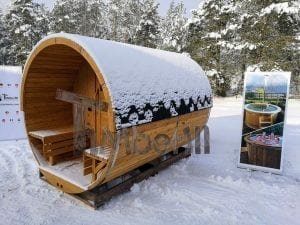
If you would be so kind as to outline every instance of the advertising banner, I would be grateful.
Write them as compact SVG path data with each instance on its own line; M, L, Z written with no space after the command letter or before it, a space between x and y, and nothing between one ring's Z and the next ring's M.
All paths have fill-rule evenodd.
M243 124L239 162L239 166L254 169L258 169L269 172L281 173L282 169L282 162L284 146L284 129L287 105L287 100L289 95L290 73L288 72L252 72L245 74L244 95L243 118Z
M19 97L20 93L20 87L22 71L21 67L9 66L0 66L0 140L14 140L26 138L26 134L24 124L24 119L23 114L20 110L20 101Z

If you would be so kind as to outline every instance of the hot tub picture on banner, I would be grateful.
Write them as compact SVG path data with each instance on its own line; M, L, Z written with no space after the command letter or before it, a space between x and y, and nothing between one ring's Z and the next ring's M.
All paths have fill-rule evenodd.
M0 66L0 127L0 140L6 140L21 139L26 137L23 114L20 110L20 102L19 98L20 92L20 84L22 71L21 67L11 66Z
M282 168L282 157L284 137L284 124L286 115L287 101L289 92L290 74L289 72L250 72L245 74L244 95L243 118L243 123L240 152L239 163L241 167L259 168L274 172L281 172Z

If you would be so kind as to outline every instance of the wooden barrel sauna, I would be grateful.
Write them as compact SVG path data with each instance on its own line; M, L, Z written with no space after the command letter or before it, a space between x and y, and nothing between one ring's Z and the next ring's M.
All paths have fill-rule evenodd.
M32 51L28 58L24 68L21 94L22 108L25 118L25 124L30 144L35 157L39 165L39 170L48 182L68 193L80 193L115 179L157 158L161 155L186 144L192 140L207 123L212 105L212 95L210 83L199 65L186 55L93 38L70 34L61 33L51 35L40 41Z

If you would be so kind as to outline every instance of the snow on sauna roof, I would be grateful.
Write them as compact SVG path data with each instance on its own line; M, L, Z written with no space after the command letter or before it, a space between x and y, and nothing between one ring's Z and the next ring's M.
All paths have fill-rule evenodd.
M206 102L199 107L199 99L211 98L211 88L208 79L199 65L190 58L182 54L147 48L128 44L88 37L72 34L60 33L48 36L44 39L55 38L66 38L78 44L87 51L94 60L103 76L111 95L113 107L120 119L126 118L133 108L139 110L139 114L144 113L146 105L152 107L155 112L158 102L163 103L166 109L172 108L172 102L175 102L176 107L179 107L183 101L188 105L191 98L194 102L197 109L211 107L211 101ZM137 123L143 123L152 120L153 115L149 115L148 118L144 118ZM176 112L172 112L172 116L176 116ZM130 123L135 122L131 120Z

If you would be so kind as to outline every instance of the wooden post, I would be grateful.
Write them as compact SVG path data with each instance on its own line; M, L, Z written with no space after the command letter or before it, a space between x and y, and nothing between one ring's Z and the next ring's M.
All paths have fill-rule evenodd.
M192 150L192 145L191 141L192 143L192 138L190 129L191 128L187 127L183 129L184 134L186 135L188 144L186 145L188 145L187 148L191 150Z
M201 136L201 131L200 127L196 126L198 127L195 127L195 154L201 154L201 138L200 134Z
M204 152L205 154L209 154L210 152L210 133L209 128L208 126L204 126Z

